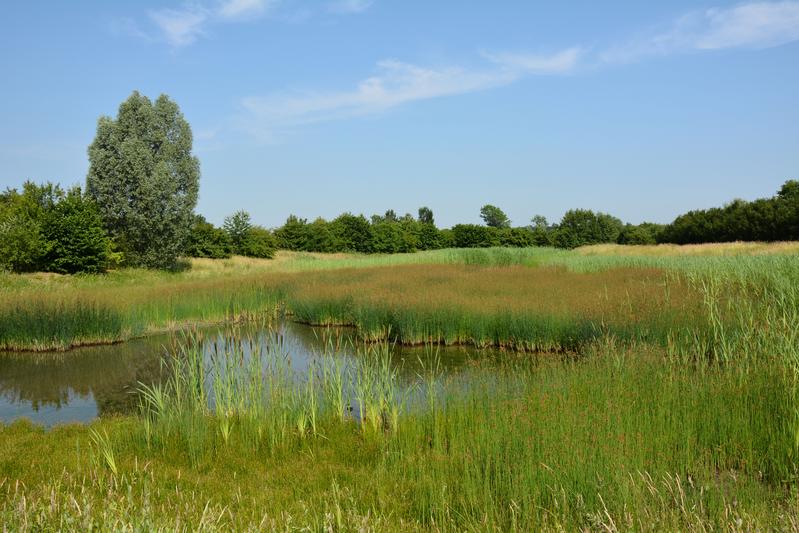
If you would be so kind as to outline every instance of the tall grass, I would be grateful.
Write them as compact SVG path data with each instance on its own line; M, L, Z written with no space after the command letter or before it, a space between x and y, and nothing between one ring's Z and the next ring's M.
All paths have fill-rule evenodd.
M200 340L193 333L177 344L168 385L148 389L137 428L98 446L98 457L112 457L121 477L130 469L132 459L162 458L175 467L205 471L233 456L248 464L266 460L286 461L299 455L312 462L331 453L342 456L353 446L373 450L359 461L365 475L346 482L353 512L386 525L453 530L632 529L650 530L729 527L746 523L756 530L790 523L797 467L792 373L769 358L738 366L742 358L732 358L724 364L670 359L660 348L619 344L612 336L594 342L578 357L548 358L508 357L498 366L477 360L471 370L453 377L440 373L433 345L426 350L418 380L409 391L399 388L386 343L362 346L353 365L338 357L332 342L307 371L294 368L276 333L263 347L233 333L203 355Z
M150 386L142 385L141 415L143 422L139 441L149 450L157 450L165 454L184 453L195 467L209 461L220 451L233 447L270 455L292 449L308 438L317 438L323 435L323 424L357 421L362 429L377 433L396 429L402 404L395 370L390 364L390 354L387 345L370 346L361 351L357 366L347 365L330 350L318 355L304 372L296 369L279 333L267 330L260 337L242 336L234 330L208 345L197 331L187 332L173 344L167 381Z
M123 271L104 276L46 277L0 276L0 349L63 349L82 344L112 342L157 331L172 330L193 323L233 321L261 316L275 316L286 309L300 320L313 323L358 325L365 340L375 340L390 327L395 341L411 343L436 342L499 346L526 350L573 349L607 333L634 340L655 340L665 345L669 331L703 320L698 285L685 279L714 278L752 286L795 283L799 280L799 262L789 255L725 256L585 255L579 252L535 248L452 250L385 256L352 256L321 258L319 254L293 255L268 265L231 262L229 267L200 263L197 271L178 274Z

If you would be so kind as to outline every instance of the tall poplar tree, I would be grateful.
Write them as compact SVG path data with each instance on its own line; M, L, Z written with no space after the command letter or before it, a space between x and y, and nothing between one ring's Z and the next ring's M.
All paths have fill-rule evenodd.
M198 159L192 155L192 132L177 104L164 94L154 102L135 91L131 96L120 105L116 119L104 116L99 119L96 137L88 149L90 165L85 192L98 203L105 226L114 238L128 265L155 268L172 268L183 250L191 229L198 193L200 172Z

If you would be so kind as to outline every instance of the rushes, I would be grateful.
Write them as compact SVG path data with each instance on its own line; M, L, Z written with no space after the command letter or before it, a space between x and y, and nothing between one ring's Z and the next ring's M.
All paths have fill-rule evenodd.
M393 431L398 427L401 407L396 372L391 366L389 348L385 343L360 349L357 365L350 366L335 352L333 343L310 364L304 375L294 368L280 333L266 329L260 338L244 337L234 328L210 342L194 331L185 332L174 344L169 362L169 377L163 385L141 386L141 442L146 448L168 454L183 450L193 466L203 464L228 448L265 451L270 454L291 449L309 437L320 437L330 423L346 424L354 403L357 409L361 428L365 431Z
M99 462L111 472L115 477L118 473L118 468L115 453L108 434L106 431L99 431L95 429L90 429L90 436L94 451L100 458Z

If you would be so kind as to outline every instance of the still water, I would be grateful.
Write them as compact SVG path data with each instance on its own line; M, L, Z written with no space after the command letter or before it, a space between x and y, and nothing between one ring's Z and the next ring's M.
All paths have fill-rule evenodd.
M74 422L89 422L97 417L136 412L139 404L138 391L140 384L152 384L164 381L166 374L164 363L168 358L168 349L174 339L170 334L131 340L120 344L77 348L68 352L20 353L0 352L0 421L8 423L23 417L46 426ZM325 348L324 338L331 331L285 322L275 327L282 337L284 349L289 353L292 367L300 377ZM392 361L401 382L410 386L418 378L419 358L425 353L423 348L392 347ZM454 347L440 349L441 370L450 373L458 373L474 355L474 350ZM344 348L336 351L336 357L346 358L348 364L357 364L358 356L353 346L352 331L344 329L334 332ZM221 343L225 333L220 327L203 330L207 354L211 354L213 342ZM260 343L271 336L261 329L247 328L241 333Z

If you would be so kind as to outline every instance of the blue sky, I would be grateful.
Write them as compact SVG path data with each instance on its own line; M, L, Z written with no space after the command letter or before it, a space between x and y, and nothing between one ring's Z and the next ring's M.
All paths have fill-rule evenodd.
M440 226L479 221L479 207L488 202L502 207L517 226L539 213L556 222L569 207L607 211L629 222L667 222L686 210L718 205L732 199L771 196L786 179L799 177L799 2L595 2L355 0L199 0L195 2L89 1L8 2L0 19L0 187L18 186L26 179L83 184L88 164L86 153L100 115L115 115L118 105L135 89L153 98L164 92L177 101L193 128L202 174L198 211L216 224L236 209L247 209L257 223L276 227L290 214L331 217L345 211L370 215L391 208L402 214L428 204Z

